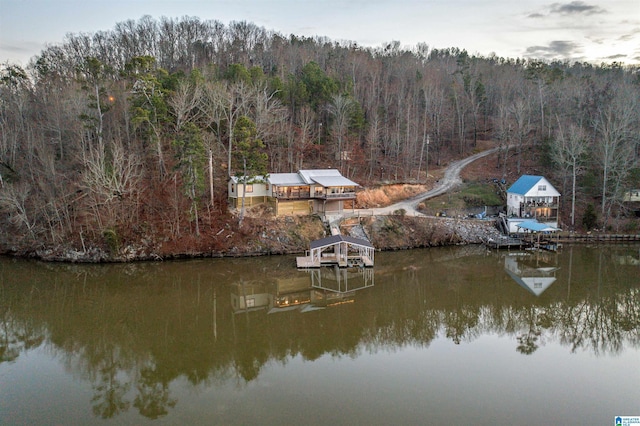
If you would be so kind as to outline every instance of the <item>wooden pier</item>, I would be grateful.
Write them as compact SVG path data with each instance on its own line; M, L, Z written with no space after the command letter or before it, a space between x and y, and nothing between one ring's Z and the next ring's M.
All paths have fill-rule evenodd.
M559 242L572 243L635 243L640 242L640 234L604 234L592 233L590 234L560 234L557 238Z
M297 267L302 269L313 268L319 268L323 266L337 266L341 268L354 267L373 267L374 263L374 256L375 248L366 240L340 235L335 235L322 239L311 242L311 249L306 256L296 258Z
M486 246L493 249L499 249L522 248L527 244L522 240L523 239L504 236L497 239L491 238L483 241Z

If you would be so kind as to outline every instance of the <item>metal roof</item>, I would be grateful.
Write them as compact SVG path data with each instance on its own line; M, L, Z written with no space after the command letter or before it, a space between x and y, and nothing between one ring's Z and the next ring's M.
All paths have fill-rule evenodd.
M552 227L536 221L526 221L516 225L516 227L524 229L535 232L552 232L559 231L559 228Z
M375 248L369 241L362 239L341 235L334 235L318 240L313 241L309 244L311 249L315 249L330 246L340 242L346 242L350 244L355 245L362 246L370 248Z
M317 184L327 187L342 187L347 186L356 187L360 185L343 176L337 169L311 169L309 170L301 170L297 173L275 173L267 175L267 181L271 184L285 186L293 186ZM256 182L263 182L264 176L258 176L252 180ZM230 179L235 182L239 181L238 177L234 176Z
M268 181L273 185L292 186L299 185L303 185L307 184L303 180L298 173L274 173L269 175Z
M336 169L311 169L309 170L300 170L299 173L308 184L317 183L326 187L329 186L359 186L358 184L345 177Z
M326 177L322 176L320 177L314 177L312 178L314 182L323 186L324 187L333 187L354 186L359 186L358 184L342 176L328 176Z
M530 189L537 185L539 181L543 179L543 176L527 175L523 175L515 182L511 186L507 191L508 192L522 195L526 195Z
M309 184L313 183L313 177L326 176L341 176L340 172L336 169L313 169L309 170L298 170L301 177Z
M265 181L264 176L260 175L259 176L255 176L250 179L251 180L247 182L247 184L256 183L265 183ZM229 179L235 183L241 183L241 180L242 176L231 176Z

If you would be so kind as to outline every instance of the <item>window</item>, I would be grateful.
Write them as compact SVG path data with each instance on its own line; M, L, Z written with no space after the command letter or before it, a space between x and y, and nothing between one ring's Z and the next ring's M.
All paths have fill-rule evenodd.
M245 192L249 193L253 192L253 185L251 184L246 184L245 188Z
M538 191L546 191L546 185L538 185Z
M232 184L231 187L231 192L234 193L235 193L235 184Z
M268 191L269 191L269 183L265 183L265 190Z

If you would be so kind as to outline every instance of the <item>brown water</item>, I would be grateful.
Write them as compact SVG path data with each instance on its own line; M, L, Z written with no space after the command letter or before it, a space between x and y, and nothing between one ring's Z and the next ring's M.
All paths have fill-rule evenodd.
M376 268L352 271L325 269L312 273L296 270L294 256L114 265L59 265L0 258L0 424L142 424L150 422L165 424L490 424L494 425L613 424L616 415L640 415L640 246L565 247L561 253L487 252L482 246L376 253Z

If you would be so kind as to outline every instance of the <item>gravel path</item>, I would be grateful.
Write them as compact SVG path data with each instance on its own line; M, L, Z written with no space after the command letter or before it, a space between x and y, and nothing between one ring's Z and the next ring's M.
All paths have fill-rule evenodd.
M460 176L461 171L469 164L479 159L487 156L497 151L500 148L493 148L481 152L461 160L451 163L446 169L443 177L433 189L419 194L410 198L385 207L366 209L359 209L352 212L344 212L340 218L335 218L338 222L343 218L365 215L377 216L378 215L389 215L394 213L395 211L403 209L408 215L415 216L419 216L424 215L417 210L418 204L424 200L442 195L454 189L462 183Z

